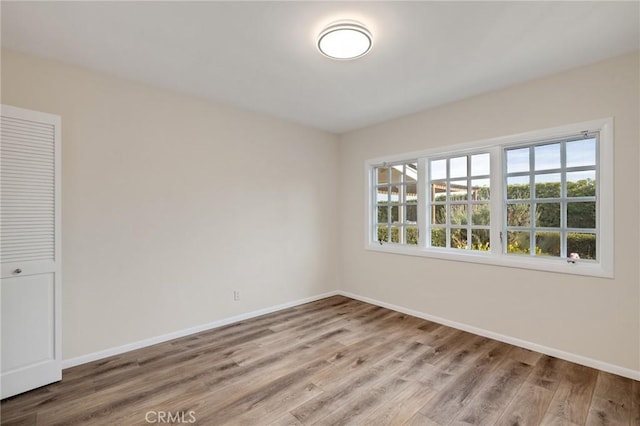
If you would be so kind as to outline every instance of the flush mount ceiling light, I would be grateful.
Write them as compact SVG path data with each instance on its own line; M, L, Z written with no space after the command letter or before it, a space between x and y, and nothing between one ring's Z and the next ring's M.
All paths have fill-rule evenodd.
M372 35L365 26L355 21L339 21L331 24L324 29L319 35L317 41L317 47L322 54L330 58L339 60L354 59L362 56L370 51L372 44Z

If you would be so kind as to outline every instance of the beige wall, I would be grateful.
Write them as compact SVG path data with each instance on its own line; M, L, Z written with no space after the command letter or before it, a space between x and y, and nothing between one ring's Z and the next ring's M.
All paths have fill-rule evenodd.
M8 51L2 51L2 103L59 114L63 120L63 357L67 359L338 289L526 341L640 371L639 190L639 55L629 55L429 110L337 137L333 135L109 76ZM615 230L616 252L614 280L600 279L364 251L364 161L371 158L523 132L605 117L615 118ZM241 290L241 302L232 302L232 290ZM336 212L336 193L342 203Z
M600 63L443 106L343 135L340 146L341 170L342 288L346 291L515 338L634 370L640 370L640 286L638 265L639 217L639 108L640 75L638 54L631 54ZM607 117L615 118L615 279L601 279L364 251L364 160L377 157L485 139Z
M336 187L338 144L334 135L128 81L3 50L2 55L2 103L62 115L63 161L62 207L63 211L63 358L68 359L240 314L336 290L338 283L335 244L338 234L338 217L333 207ZM241 301L233 302L233 289L241 290Z

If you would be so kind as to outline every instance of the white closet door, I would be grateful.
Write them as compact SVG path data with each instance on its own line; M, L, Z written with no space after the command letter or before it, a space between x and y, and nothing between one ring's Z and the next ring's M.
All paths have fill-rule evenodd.
M5 398L61 379L61 363L60 210L60 116L1 105L0 116L0 237L1 289L0 293L1 325L1 397Z

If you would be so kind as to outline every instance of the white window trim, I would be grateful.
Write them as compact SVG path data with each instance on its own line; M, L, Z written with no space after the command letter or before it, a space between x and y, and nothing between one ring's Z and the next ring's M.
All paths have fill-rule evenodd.
M388 253L517 268L538 270L577 275L614 278L614 118L606 118L474 142L372 159L365 161L365 238L364 245L366 250ZM426 214L427 204L426 195L419 198L418 211L419 242L417 246L411 246L396 244L382 244L373 240L372 187L372 169L385 162L389 163L418 158L418 190L420 194L426 194L426 187L427 157L472 153L482 149L491 153L492 168L491 177L491 242L500 241L500 233L503 229L502 200L503 187L502 154L504 147L519 144L533 143L548 139L560 138L585 132L599 132L598 159L599 180L598 205L598 261L578 261L572 264L565 259L520 256L504 254L501 245L493 244L490 252L482 252L454 249L428 248L425 240L427 232ZM499 169L492 166L499 163Z

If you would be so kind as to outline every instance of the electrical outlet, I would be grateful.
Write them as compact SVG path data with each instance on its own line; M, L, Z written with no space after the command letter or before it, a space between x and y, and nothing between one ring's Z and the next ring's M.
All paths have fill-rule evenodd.
M233 294L234 298L234 301L239 301L240 299L240 292L238 290L234 290Z

